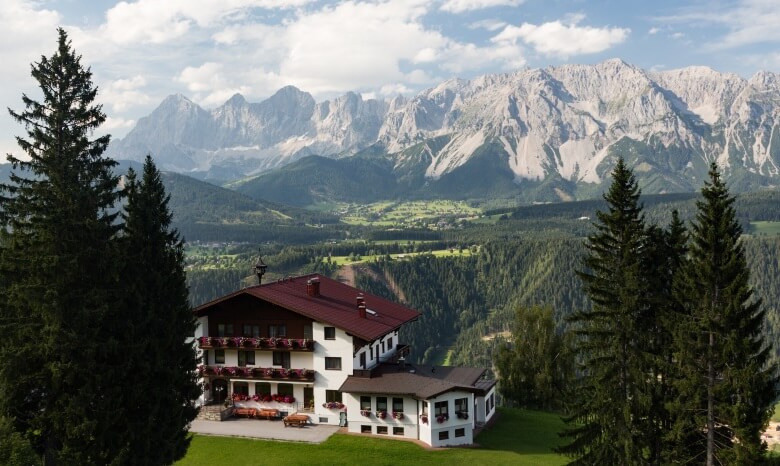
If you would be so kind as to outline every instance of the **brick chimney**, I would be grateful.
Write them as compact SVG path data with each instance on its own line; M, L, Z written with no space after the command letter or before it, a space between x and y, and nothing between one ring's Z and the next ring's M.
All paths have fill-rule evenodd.
M366 308L364 296L360 295L356 298L357 303L357 307L359 316L364 319L366 318Z
M316 297L320 295L320 283L318 278L312 278L307 281L307 295L310 297Z

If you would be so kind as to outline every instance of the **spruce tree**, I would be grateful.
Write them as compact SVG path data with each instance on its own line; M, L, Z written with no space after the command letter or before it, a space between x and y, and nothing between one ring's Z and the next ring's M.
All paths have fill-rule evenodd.
M14 119L25 126L27 137L16 137L27 158L8 157L14 169L9 183L1 186L0 209L0 287L0 319L4 331L0 346L0 415L10 420L15 430L28 438L47 464L108 464L117 453L108 419L121 415L111 396L124 388L111 385L122 370L120 337L107 331L104 324L112 319L117 292L117 256L115 237L118 228L114 206L119 197L118 178L111 172L115 162L102 156L110 137L91 138L92 132L106 120L100 105L93 104L98 90L92 85L90 69L85 69L71 47L65 31L60 28L57 52L31 65L31 73L43 94L40 102L23 94L24 111L8 110Z
M588 237L585 263L587 270L579 273L586 287L586 291L592 302L592 309L575 313L572 320L578 326L576 348L581 361L581 375L567 421L576 425L561 434L573 440L558 451L575 457L573 464L646 464L651 456L648 433L654 430L650 416L653 405L652 380L648 377L653 361L649 354L648 331L655 321L646 298L647 283L644 276L646 265L643 249L647 240L644 219L639 201L640 192L634 176L621 157L612 172L612 184L604 196L608 210L597 212L596 233Z
M189 304L183 264L183 243L175 229L171 227L172 215L168 208L169 197L166 193L160 175L151 158L147 155L140 183L131 169L127 177L126 194L125 235L123 239L124 265L124 283L126 287L127 307L133 315L132 325L126 330L135 343L126 362L131 377L141 377L153 383L149 391L142 390L128 393L127 404L132 407L128 421L132 427L128 444L132 456L126 464L136 464L139 458L144 458L144 464L170 464L185 455L189 442L187 427L198 412L193 402L201 394L193 370L196 364L191 337L194 333L195 323Z
M764 449L760 435L768 420L777 382L776 368L768 362L771 346L764 341L762 334L764 314L749 285L749 275L740 238L742 230L735 216L734 200L721 178L716 165L712 164L707 182L702 190L703 200L697 202L697 214L692 226L689 259L682 267L681 276L675 287L675 294L682 310L677 316L678 326L675 333L675 360L679 371L675 381L676 398L670 405L678 413L669 435L675 445L673 461L713 464L756 464L762 460Z

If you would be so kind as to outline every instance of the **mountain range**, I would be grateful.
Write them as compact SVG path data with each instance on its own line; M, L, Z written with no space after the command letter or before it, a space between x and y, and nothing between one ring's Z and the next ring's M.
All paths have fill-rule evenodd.
M214 110L206 110L181 95L168 96L149 116L142 118L124 139L112 141L108 153L118 159L139 160L150 152L161 168L219 181L244 180L234 186L251 195L300 205L319 200L369 200L393 197L461 197L508 196L530 201L566 200L592 197L600 191L618 155L624 157L633 168L645 193L698 191L713 160L722 167L734 191L747 191L780 184L780 87L777 73L759 72L749 79L699 66L652 73L615 59L594 65L568 65L483 76L471 80L451 79L409 98L401 96L388 100L364 99L354 92L318 104L311 95L289 85L260 103L251 103L238 94Z

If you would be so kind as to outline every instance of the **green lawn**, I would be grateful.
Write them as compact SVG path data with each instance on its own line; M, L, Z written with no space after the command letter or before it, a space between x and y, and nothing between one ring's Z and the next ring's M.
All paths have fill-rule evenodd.
M176 465L204 465L227 464L232 466L269 464L274 465L330 465L353 464L388 465L406 464L415 465L518 465L540 466L565 464L568 458L552 453L551 449L560 442L556 433L564 427L558 415L540 412L499 408L500 417L495 425L481 433L475 441L481 446L473 448L425 449L412 442L339 434L334 435L324 443L317 445L287 442L204 436L196 435L186 457Z

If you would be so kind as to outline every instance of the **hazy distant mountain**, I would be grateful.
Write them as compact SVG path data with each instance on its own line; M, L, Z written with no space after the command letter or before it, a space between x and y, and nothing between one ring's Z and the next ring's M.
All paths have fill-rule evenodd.
M197 173L221 179L239 178L281 167L312 154L341 159L353 155L385 160L397 192L439 195L473 196L516 193L528 199L565 199L592 196L610 170L617 155L623 155L634 168L646 193L698 190L711 160L719 161L736 191L777 184L780 164L780 90L776 73L760 72L748 80L699 66L653 74L616 59L593 65L570 65L485 76L471 80L452 79L410 98L398 97L390 101L365 100L351 92L335 100L316 103L310 94L288 86L261 103L249 103L238 94L219 107L208 112L180 95L169 97L123 139L113 142L109 151L117 158L139 158L151 152L163 169ZM308 162L300 168L310 167L304 178L315 175L321 164Z

